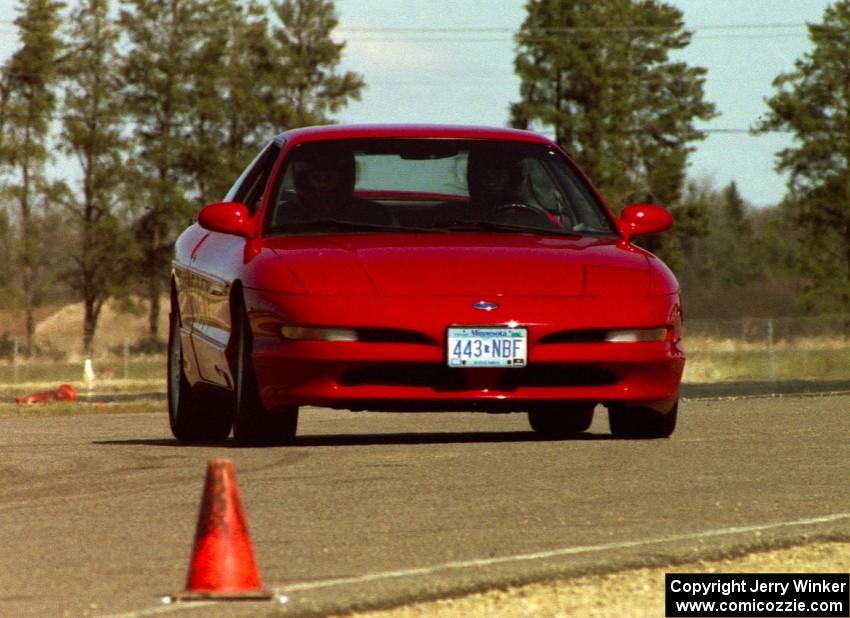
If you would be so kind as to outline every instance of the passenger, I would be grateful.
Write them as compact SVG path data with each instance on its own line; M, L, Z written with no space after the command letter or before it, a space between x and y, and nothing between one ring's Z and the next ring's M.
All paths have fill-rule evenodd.
M467 178L470 200L474 205L489 208L497 207L501 205L522 202L522 186L524 182L524 174L521 162L516 156L509 153L489 150L470 151L467 169Z

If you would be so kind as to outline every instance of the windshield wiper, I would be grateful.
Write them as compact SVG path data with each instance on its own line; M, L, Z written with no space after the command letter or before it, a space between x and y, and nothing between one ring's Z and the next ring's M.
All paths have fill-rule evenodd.
M581 237L580 233L574 231L564 230L553 227L549 228L535 227L507 222L503 222L483 220L459 220L440 224L441 229L452 231L499 231L537 233L542 233L575 237Z
M279 224L268 229L267 233L325 233L353 231L372 231L428 233L448 233L460 231L488 231L538 233L562 236L581 237L583 232L564 230L553 227L541 228L507 222L502 222L483 220L461 220L441 222L432 226L413 226L351 221L328 218L303 221L294 221L288 224Z
M426 227L417 227L367 222L358 222L327 218L303 221L294 221L288 224L282 224L271 227L267 232L274 233L322 232L345 231L376 231L399 232L444 232L444 230Z

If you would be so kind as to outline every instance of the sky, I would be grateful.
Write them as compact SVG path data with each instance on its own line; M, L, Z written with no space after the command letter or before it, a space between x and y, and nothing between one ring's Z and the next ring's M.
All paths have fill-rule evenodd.
M525 0L336 0L339 23L337 38L346 41L342 66L362 74L368 84L360 102L354 102L335 116L339 122L434 122L504 126L508 123L509 104L519 99L519 80L514 73L515 47L513 37L525 18ZM786 178L774 172L775 153L793 143L787 134L749 135L747 130L768 110L765 100L774 93L772 82L778 74L794 70L794 62L811 49L805 23L820 22L830 0L665 0L683 11L686 27L693 32L692 44L675 58L708 69L704 97L715 104L720 116L698 126L711 132L690 157L688 174L691 179L709 181L718 189L734 181L743 197L754 206L773 205L784 197ZM16 49L14 0L0 0L0 61Z

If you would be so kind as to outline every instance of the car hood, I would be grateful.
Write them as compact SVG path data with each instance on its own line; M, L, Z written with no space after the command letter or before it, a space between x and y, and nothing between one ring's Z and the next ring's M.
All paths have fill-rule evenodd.
M476 235L458 234L391 234L384 235L307 236L268 238L264 244L275 264L272 272L284 266L307 294L409 296L485 295L554 296L645 295L650 291L652 255L616 239L564 238L511 234ZM268 277L263 277L266 290L275 287Z

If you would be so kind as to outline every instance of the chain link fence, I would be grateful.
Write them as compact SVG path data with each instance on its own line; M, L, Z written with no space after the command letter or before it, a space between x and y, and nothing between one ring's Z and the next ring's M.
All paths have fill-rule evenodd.
M730 320L687 320L685 326L685 346L688 357L685 375L685 382L705 383L750 380L774 381L804 379L841 380L850 378L850 316L831 316L766 318L745 318Z
M142 353L138 345L134 345L129 338L87 358L78 353L63 353L57 348L47 349L39 348L34 356L28 357L24 352L23 338L5 336L0 338L0 396L19 395L31 390L49 389L64 383L71 384L80 392L103 393L138 392L164 392L166 376L164 353Z

